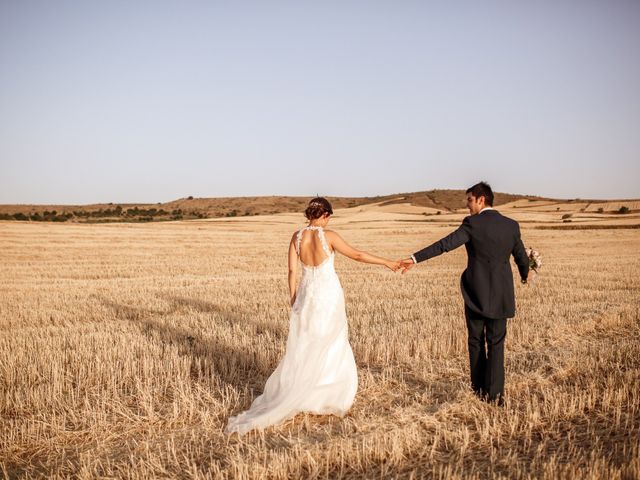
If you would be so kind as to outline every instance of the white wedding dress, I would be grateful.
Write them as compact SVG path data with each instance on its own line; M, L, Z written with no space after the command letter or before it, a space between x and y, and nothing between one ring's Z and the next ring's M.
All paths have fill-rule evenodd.
M357 370L351 347L348 340L348 330L343 291L334 268L334 253L328 248L322 227L310 226L298 231L296 241L296 251L299 259L301 241L304 234L311 235L316 232L326 256L323 262L316 266L302 265L302 274L295 301L290 314L290 324L285 353L279 364L267 381L263 393L254 400L249 410L229 419L226 429L227 433L237 432L243 434L253 429L261 429L281 423L301 412L344 416L353 403L357 388Z

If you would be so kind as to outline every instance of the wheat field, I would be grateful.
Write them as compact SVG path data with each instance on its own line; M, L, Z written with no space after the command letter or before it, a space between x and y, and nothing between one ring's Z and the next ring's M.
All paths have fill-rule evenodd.
M344 419L301 414L282 426L241 437L222 433L228 416L248 407L283 354L288 327L286 253L291 232L304 225L302 215L280 215L230 220L94 225L0 222L0 470L5 477L144 478L488 478L597 478L628 479L640 477L640 230L544 231L525 223L522 229L524 244L542 251L545 263L535 287L516 286L518 313L508 324L506 344L506 408L480 403L469 390L466 332L458 283L467 258L462 248L417 266L404 275L337 257L336 268L345 292L352 345L358 367L359 387L354 406ZM336 214L330 225L355 247L393 258L402 257L447 234L453 227L384 216Z

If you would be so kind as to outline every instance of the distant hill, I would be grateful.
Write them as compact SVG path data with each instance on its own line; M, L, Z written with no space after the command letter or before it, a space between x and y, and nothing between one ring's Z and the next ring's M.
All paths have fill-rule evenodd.
M235 210L240 215L270 214L288 212L303 212L312 197L268 196L266 197L242 197L179 199L165 204L168 208L193 209L204 212L211 216L224 216ZM463 190L433 190L426 192L403 193L391 195L370 197L327 197L335 209L354 207L375 203L386 205L400 203L409 203L416 206L429 207L449 211L464 207L465 194ZM520 195L497 193L495 200L496 205L522 199L539 198Z
M406 193L382 197L383 205L399 203L409 203L412 205L437 209L445 211L453 211L465 207L466 190L431 190L424 192L420 192ZM549 200L541 197L495 192L494 195L494 205L496 206L524 199Z
M255 197L182 198L165 203L147 204L132 203L75 205L0 205L0 220L64 221L87 222L104 222L172 220L263 215L290 212L303 212L311 197L281 196L259 196ZM369 197L328 197L335 209L354 207L376 203L381 206L405 204L437 210L444 213L458 210L464 208L465 190L431 190L422 192L401 193L392 195ZM498 206L524 200L531 202L537 201L572 202L577 200L555 200L534 196L504 193L495 193L494 205ZM584 202L595 202L590 200Z

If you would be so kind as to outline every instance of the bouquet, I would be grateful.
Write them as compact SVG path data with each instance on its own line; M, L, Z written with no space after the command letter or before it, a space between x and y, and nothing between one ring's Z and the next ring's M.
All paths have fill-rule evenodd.
M532 282L535 283L537 275L539 270L542 265L542 257L539 252L530 248L526 248L525 251L529 259L529 268L534 272L532 276Z

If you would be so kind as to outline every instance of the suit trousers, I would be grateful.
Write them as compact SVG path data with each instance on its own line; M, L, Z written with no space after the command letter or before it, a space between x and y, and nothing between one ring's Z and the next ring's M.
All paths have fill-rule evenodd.
M465 304L465 314L468 332L468 346L469 352L471 384L475 393L492 401L503 402L504 388L504 342L506 335L506 327L507 319L491 319L471 310Z

